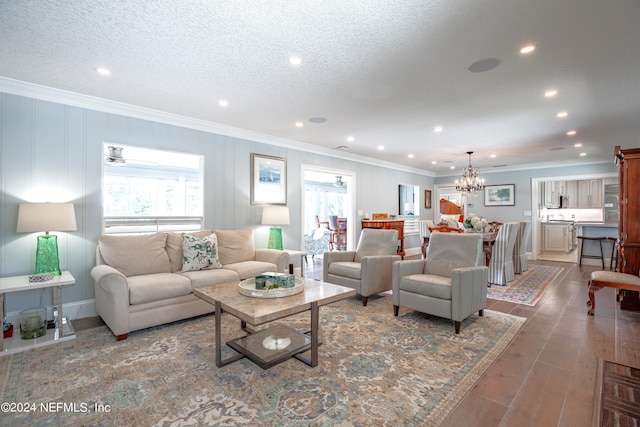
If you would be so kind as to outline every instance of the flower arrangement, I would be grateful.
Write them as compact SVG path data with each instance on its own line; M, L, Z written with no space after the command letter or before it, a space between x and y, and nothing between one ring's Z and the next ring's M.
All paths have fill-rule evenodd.
M488 220L484 218L479 217L472 213L470 213L465 219L463 224L466 229L472 231L480 232L484 230L484 229L488 224Z

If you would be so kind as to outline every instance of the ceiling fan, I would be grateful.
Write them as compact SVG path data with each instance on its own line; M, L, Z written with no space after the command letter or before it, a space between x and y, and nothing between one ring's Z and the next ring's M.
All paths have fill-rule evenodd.
M341 187L345 184L342 180L342 176L336 176L336 179L334 183L332 184L336 187Z

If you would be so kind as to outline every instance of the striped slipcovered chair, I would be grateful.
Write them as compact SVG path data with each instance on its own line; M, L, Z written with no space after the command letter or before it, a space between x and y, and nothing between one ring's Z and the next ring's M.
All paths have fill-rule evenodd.
M513 254L514 274L520 274L528 269L528 263L526 251L531 234L531 225L530 221L520 221L518 233L516 237Z
M426 258L426 248L429 242L430 232L429 228L435 227L434 221L430 220L421 220L419 223L419 227L420 237L422 242L421 246L422 254L422 259Z
M511 281L515 280L513 258L513 254L515 243L519 228L519 222L508 222L501 227L497 235L492 250L492 255L489 267L489 284L493 284L505 286Z

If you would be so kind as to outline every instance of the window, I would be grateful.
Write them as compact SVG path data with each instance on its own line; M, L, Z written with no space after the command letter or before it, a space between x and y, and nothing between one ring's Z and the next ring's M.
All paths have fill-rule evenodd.
M115 233L167 231L184 231L201 229L203 225L203 157L199 155L104 143L103 198L104 233Z

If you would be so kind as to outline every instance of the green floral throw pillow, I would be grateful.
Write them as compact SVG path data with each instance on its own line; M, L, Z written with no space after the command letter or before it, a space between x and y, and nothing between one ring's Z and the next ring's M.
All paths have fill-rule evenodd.
M217 237L214 233L202 239L191 235L183 234L183 263L182 272L198 270L221 268L222 266L218 257L218 248Z

